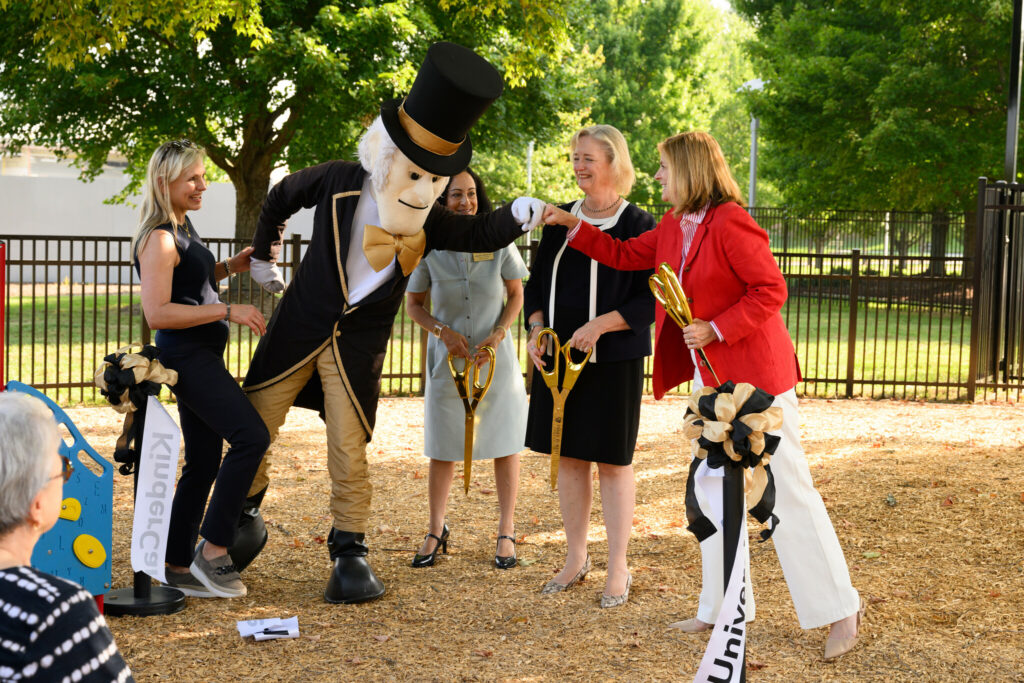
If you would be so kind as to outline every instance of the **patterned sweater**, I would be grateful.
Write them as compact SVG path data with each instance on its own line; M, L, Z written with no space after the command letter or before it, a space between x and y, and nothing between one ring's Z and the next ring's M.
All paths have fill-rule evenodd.
M99 612L93 597L78 584L24 566L0 569L0 681L28 681L97 683L134 681L130 670L120 653L104 618Z

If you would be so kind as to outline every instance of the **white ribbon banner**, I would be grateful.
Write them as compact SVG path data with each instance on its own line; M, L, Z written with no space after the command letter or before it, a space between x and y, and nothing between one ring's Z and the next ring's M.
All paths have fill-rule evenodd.
M747 535L744 524L738 536L735 558L728 584L726 588L720 612L699 668L694 678L695 683L729 683L740 680L743 674L746 630L746 578L744 569L745 565Z
M172 502L180 450L181 433L178 427L159 401L154 396L148 396L147 406L138 471L131 549L131 562L133 571L142 571L165 584L165 554Z

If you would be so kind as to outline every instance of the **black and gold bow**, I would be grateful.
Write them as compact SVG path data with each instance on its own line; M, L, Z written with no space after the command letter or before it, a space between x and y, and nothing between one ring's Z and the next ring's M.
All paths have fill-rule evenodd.
M134 413L143 407L149 395L158 395L163 384L171 386L177 382L178 372L165 368L156 358L160 351L154 346L146 345L137 353L129 353L130 347L124 347L106 357L95 373L94 382L116 411L125 415L122 431L116 443L114 459L121 464L119 471L124 475L130 474L139 457L138 446L141 435L141 422L134 419Z
M715 533L715 527L699 509L694 491L696 471L701 461L706 461L709 468L715 469L725 466L743 468L745 494L754 504L749 507L750 514L763 524L771 520L771 526L761 532L762 541L770 537L779 520L773 513L775 498L774 480L769 463L782 437L766 433L781 428L783 412L781 407L773 406L774 396L747 383L734 384L730 380L717 388L704 386L690 396L683 426L684 435L692 441L694 459L691 463L686 489L686 504L689 529L701 541Z

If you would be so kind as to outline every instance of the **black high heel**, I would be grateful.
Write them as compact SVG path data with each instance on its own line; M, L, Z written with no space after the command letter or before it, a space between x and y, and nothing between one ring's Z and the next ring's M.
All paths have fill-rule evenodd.
M432 552L425 555L416 554L411 564L412 568L421 568L435 565L436 555L440 549L442 553L447 554L447 547L450 534L450 530L445 522L440 538L439 536L429 533L424 538L434 538L437 542Z
M503 535L497 536L496 549L494 560L495 567L499 569L509 569L515 567L517 564L517 559L515 551L516 542L513 531L513 536ZM513 554L510 556L501 556L497 555L497 547L502 539L510 540L513 544Z

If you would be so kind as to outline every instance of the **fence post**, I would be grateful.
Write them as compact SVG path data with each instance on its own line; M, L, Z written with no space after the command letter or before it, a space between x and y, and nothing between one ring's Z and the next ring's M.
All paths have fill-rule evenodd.
M301 262L301 235L297 233L293 233L291 237L291 267L292 271L290 275L289 281L294 279Z
M6 246L4 242L0 242L0 391L4 391L6 386L6 381L4 371L4 365L6 354L5 338L6 324L5 306L6 288Z
M852 249L851 254L851 270L848 333L846 379L846 398L852 398L855 368L855 357L859 291L859 269L860 249Z
M988 182L986 177L979 177L978 182L978 192L976 214L974 253L973 260L973 286L971 308L971 321L967 386L967 399L971 402L975 401L976 395L978 374L980 370L981 324L981 314L980 305L984 298L982 294L982 260L984 256L984 222L987 188Z

